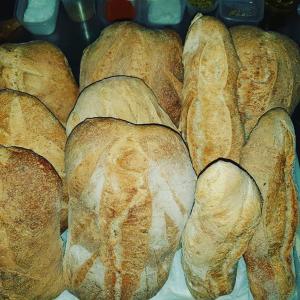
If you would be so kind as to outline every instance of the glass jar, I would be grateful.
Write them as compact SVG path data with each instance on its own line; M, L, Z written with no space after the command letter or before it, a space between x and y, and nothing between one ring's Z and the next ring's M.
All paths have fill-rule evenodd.
M62 0L65 9L68 15L72 21L77 22L83 22L88 20L92 18L95 13L95 0Z
M257 25L263 20L264 14L264 0L219 0L219 15L222 20L227 26L245 24L252 25Z
M266 5L271 8L273 8L277 10L280 10L285 11L294 9L297 5L298 0L265 0Z
M193 15L194 14L195 14L198 12L207 13L211 12L215 10L217 6L217 1L215 0L187 0L187 5L189 13Z

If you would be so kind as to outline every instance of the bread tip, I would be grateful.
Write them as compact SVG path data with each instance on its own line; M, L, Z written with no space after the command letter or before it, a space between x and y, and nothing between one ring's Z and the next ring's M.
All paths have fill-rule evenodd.
M201 13L197 13L193 19L192 20L190 26L194 25L192 24L198 21L199 19L203 17L203 14Z

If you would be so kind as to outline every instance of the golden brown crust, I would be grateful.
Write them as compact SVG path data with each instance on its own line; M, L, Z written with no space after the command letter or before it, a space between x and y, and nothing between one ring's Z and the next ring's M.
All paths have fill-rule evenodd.
M196 177L191 164L187 150L179 134L167 127L156 125L136 125L123 121L110 118L95 118L85 120L74 129L68 139L66 150L66 164L68 188L70 195L69 241L67 245L64 263L65 274L71 290L81 299L148 299L156 294L166 280L174 254L178 247L182 230L192 206Z
M69 113L75 103L78 93L78 88L64 54L56 46L44 41L34 41L21 44L4 44L0 46L0 88L8 88L28 93L35 96L40 99L57 118L65 125Z
M298 46L286 37L272 32L266 32L258 28L249 26L238 26L230 29L236 50L240 59L242 67L238 79L238 101L240 114L245 127L247 137L256 124L260 116L269 110L276 107L282 107L290 113L292 113L299 100L299 95L300 58Z
M292 269L292 260L291 256L294 243L297 220L297 199L295 185L293 179L293 169L295 157L295 137L292 123L287 113L282 108L278 108L269 111L261 117L258 123L251 133L248 141L242 151L241 160L241 165L252 175L261 191L263 198L263 206L261 222L244 256L246 262L251 291L255 299L287 299L294 289L295 281Z
M233 289L235 282L237 266L237 262L246 250L249 242L253 235L260 220L261 212L261 196L259 190L254 181L245 171L229 161L218 160L212 164L200 174L197 183L195 195L195 204L183 233L182 248L182 263L188 287L195 299L215 299L222 295L229 294Z
M300 50L298 45L292 40L288 37L284 35L280 34L276 32L268 32L273 38L280 47L280 51L286 53L289 59L286 59L287 63L283 66L290 68L288 69L292 71L293 76L287 88L292 90L291 99L288 105L287 110L289 113L291 115L298 104L300 100ZM287 80L287 72L283 72L281 77L279 89L282 89L282 83ZM287 95L282 91L283 95Z
M113 76L94 83L85 88L81 93L67 121L66 131L68 135L75 126L87 118L98 117L111 117L128 121L129 122L137 124L144 124L155 123L164 125L176 130L178 130L166 113L157 102L157 99L152 91L141 79L127 76Z
M64 159L64 152L66 140L65 130L61 124L47 108L47 107L36 98L30 95L24 93L11 90L0 90L0 144L7 146L16 146L30 149L47 159L54 167L63 181L65 180ZM65 228L67 224L67 207L68 199L67 190L64 188L64 199L63 197L61 216L62 228Z
M62 244L60 239L59 220L60 203L62 196L62 183L57 173L49 162L32 151L20 148L0 146L0 253L0 299L9 299L25 300L38 299L52 299L65 289L62 274Z
M183 57L184 71L183 100L183 105L180 123L180 129L188 144L192 159L194 168L198 174L211 162L220 157L229 158L239 163L240 150L244 142L244 134L237 107L236 88L236 82L239 70L238 59L229 33L225 26L219 21L212 17L204 17L199 13L193 20L190 26L184 47Z
M112 25L103 30L99 38L85 50L81 61L80 76L80 88L81 90L93 82L109 77L119 75L124 75L137 77L143 79L148 86L152 89L157 98L159 103L168 114L174 123L178 126L181 108L181 91L183 76L183 67L181 61L182 49L182 45L179 37L176 33L169 30L153 30L147 29L137 24L129 22L120 22Z

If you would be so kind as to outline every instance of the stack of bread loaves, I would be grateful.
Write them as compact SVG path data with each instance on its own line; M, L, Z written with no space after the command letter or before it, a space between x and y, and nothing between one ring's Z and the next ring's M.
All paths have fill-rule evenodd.
M295 288L295 279L291 256L298 221L297 198L293 175L295 155L295 136L289 115L298 103L300 95L300 56L298 47L286 37L247 26L228 29L215 18L197 15L191 23L183 49L178 35L168 30L150 30L130 22L116 23L105 29L97 40L83 52L80 74L80 93L75 104L76 86L62 54L55 48L44 42L0 47L0 87L19 90L2 90L0 96L0 299L52 299L65 289L82 300L98 299L111 300L149 299L157 294L167 280L175 252L182 247L182 265L187 286L194 299L213 299L231 292L235 284L238 259L245 258L251 292L255 299L289 299ZM59 232L60 227L69 229L64 257Z
M190 26L183 51L184 76L182 113L180 123L180 128L189 148L194 168L199 176L196 188L194 207L183 233L183 253L182 262L188 288L196 299L212 299L231 292L234 286L237 259L243 255L246 262L250 288L254 299L287 299L293 294L295 287L295 280L291 257L295 239L295 233L298 221L297 198L293 176L295 156L295 135L289 115L298 103L300 98L299 80L300 64L299 50L295 43L283 36L248 26L234 27L229 31L217 19L197 15ZM232 159L248 172L253 179L247 182L237 178L237 171L232 167L213 162L220 157ZM262 212L260 217L258 201L260 189L262 204ZM247 177L240 168L240 176Z
M68 194L65 182L65 173L64 160L66 137L64 125L77 96L78 89L71 73L66 59L59 49L47 42L32 42L21 44L4 44L0 46L0 115L0 272L0 299L52 299L65 289L62 264L63 255L62 242L60 238L60 229L64 230L67 226L68 208Z
M126 22L107 27L97 41L86 49L82 58L80 79L82 91L67 121L66 171L70 202L68 239L64 261L64 267L68 289L81 299L148 299L155 295L167 280L173 257L180 244L181 234L193 205L196 176L191 163L188 151L172 120L177 122L180 114L180 98L182 74L181 59L182 48L177 35L168 31L157 31L147 30L135 24ZM134 41L132 48L120 46Z

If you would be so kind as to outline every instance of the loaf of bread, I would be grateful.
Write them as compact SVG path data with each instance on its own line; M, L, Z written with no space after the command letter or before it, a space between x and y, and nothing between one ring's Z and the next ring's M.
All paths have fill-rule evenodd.
M244 134L237 107L236 89L236 85L239 68L237 56L229 33L225 26L215 18L198 14L193 20L189 29L184 47L183 55L184 73L183 96L183 103L180 124L180 129L184 138L187 142L191 155L194 168L198 174L211 162L220 157L231 159L239 163L240 150L244 142Z
M231 292L234 286L236 277L237 263L240 258L246 250L249 242L253 235L260 220L261 212L261 196L258 188L253 179L244 171L234 164L228 161L218 160L209 166L200 176L197 182L195 196L195 203L191 215L183 232L182 251L182 263L188 287L195 299L215 299L220 296Z
M143 79L148 86L152 89L157 98L159 103L168 114L174 123L178 126L181 108L181 92L183 76L183 68L181 60L182 52L182 44L180 38L175 32L168 30L153 30L147 29L137 24L129 22L121 22L109 26L103 30L99 38L85 50L82 58L80 70L80 88L81 90L93 82L109 77L117 75L124 75L137 77Z
M0 146L0 268L0 299L24 300L41 299L54 299L64 288L62 261L62 244L60 238L60 223L59 214L62 195L62 187L61 180L51 164L45 159L30 150L20 148Z
M127 76L114 76L94 83L85 88L81 93L68 119L66 129L68 136L75 126L87 118L98 117L111 117L125 120L132 123L139 124L155 123L164 125L176 130L178 130L169 117L157 102L157 99L151 90L141 79Z
M254 235L244 256L246 262L250 288L254 298L259 300L288 299L294 289L295 281L292 269L292 250L294 243L298 215L297 214L297 196L294 182L293 181L293 170L295 155L295 137L292 123L288 115L283 109L277 108L270 111L263 115L256 126L251 133L248 141L242 151L241 160L241 164L254 178L262 194L263 200L263 205L261 221Z
M78 93L78 88L66 59L62 52L56 46L44 41L35 41L31 42L18 44L4 44L0 46L0 88L8 88L28 93L35 96L41 100L56 117L64 124L76 100Z
M69 234L64 261L64 269L69 290L82 300L99 299L123 299L148 299L155 295L167 279L173 256L178 248L182 231L193 204L196 176L192 167L187 149L179 134L169 128L158 125L136 125L120 120L109 118L86 119L74 129L68 139L66 149L66 167L68 188L70 196L69 219Z
M47 108L45 105L36 98L27 94L11 90L0 90L0 144L7 146L16 146L30 149L42 156L50 162L64 182L65 177L64 164L64 152L66 140L66 136L64 128L61 124ZM65 228L67 224L67 209L68 197L66 187L64 190L64 196L62 200L61 221L62 228Z
M235 47L241 62L241 69L238 79L238 103L242 121L244 123L246 135L248 136L260 117L266 112L272 108L281 107L292 113L300 99L300 59L299 48L292 40L279 34L271 32L266 32L256 27L246 26L238 26L231 28L231 32Z

